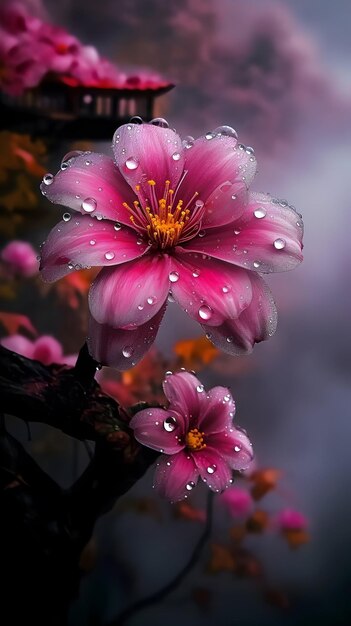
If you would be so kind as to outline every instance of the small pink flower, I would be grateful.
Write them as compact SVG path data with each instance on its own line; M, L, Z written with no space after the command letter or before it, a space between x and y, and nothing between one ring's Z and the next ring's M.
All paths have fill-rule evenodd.
M253 507L253 500L249 492L243 489L236 487L231 487L223 493L220 497L221 502L225 505L229 512L231 516L235 518L239 518L246 517L251 511Z
M0 252L0 258L8 267L13 273L26 277L31 277L38 273L39 269L39 263L37 259L37 254L31 244L27 242L18 240L13 240L6 245Z
M48 335L44 335L33 341L19 334L14 334L0 340L0 344L6 348L24 356L39 361L45 365L49 365L54 363L70 365L74 365L76 359L76 355L64 355L62 346L58 340L53 337Z
M254 344L271 336L276 328L276 308L270 291L261 277L262 272L284 271L294 268L302 259L302 223L299 215L284 201L278 201L267 195L247 191L257 167L252 149L239 144L234 129L224 126L196 140L187 137L183 142L173 130L152 124L129 124L119 128L113 137L114 160L102 154L86 153L71 156L56 176L45 175L41 190L51 201L71 208L79 214L70 219L70 214L51 231L43 248L41 266L43 278L49 281L58 279L77 267L104 266L92 286L89 298L90 314L89 348L93 356L100 362L123 370L135 365L154 341L170 293L186 313L200 324L216 346L231 354L249 353Z
M280 530L284 531L301 530L306 530L308 525L308 521L306 517L300 512L295 510L289 509L284 509L277 515L275 521Z
M163 386L169 405L168 409L154 408L142 410L133 417L130 423L136 439L145 446L164 453L157 465L155 477L155 486L159 492L167 498L174 501L183 499L195 486L200 476L214 492L222 491L232 483L232 469L240 470L246 468L252 460L252 449L248 437L240 430L234 427L233 422L235 404L228 389L223 387L214 387L207 393L199 380L192 374L184 372L167 376Z

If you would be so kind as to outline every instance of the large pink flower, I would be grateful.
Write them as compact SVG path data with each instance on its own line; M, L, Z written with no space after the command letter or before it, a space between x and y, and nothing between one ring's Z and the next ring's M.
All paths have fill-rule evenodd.
M195 486L200 476L214 492L222 491L232 483L232 469L241 470L247 468L252 459L252 448L248 437L233 425L235 405L229 390L223 387L214 387L207 393L199 380L187 371L167 376L163 386L169 405L168 409L151 408L140 411L132 418L130 425L137 440L145 446L164 453L158 462L155 477L155 487L163 495L173 501L183 499Z
M84 153L67 158L57 176L45 175L41 191L53 202L67 206L78 213L70 219L69 214L51 231L43 248L41 267L44 279L53 281L76 269L91 266L104 266L91 288L89 300L91 316L89 345L92 355L100 362L126 370L141 358L155 338L170 293L188 315L200 323L214 344L231 354L250 352L254 343L268 338L276 329L276 311L272 295L259 273L290 270L301 261L302 222L299 215L285 201L278 201L267 195L247 191L257 168L253 150L238 143L235 131L229 127L221 127L196 140L187 137L183 142L173 130L152 124L128 124L116 130L113 141L114 160L102 154Z

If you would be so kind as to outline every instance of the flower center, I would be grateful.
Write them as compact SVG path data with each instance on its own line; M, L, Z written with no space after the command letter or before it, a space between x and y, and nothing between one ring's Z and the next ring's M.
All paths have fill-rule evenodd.
M194 193L185 207L182 199L176 199L181 180L176 190L170 189L170 181L166 180L162 198L157 198L155 188L156 184L154 180L149 180L148 183L150 192L149 197L145 197L139 184L135 187L138 199L133 202L132 208L126 202L122 204L131 212L130 219L134 228L143 235L147 235L149 242L159 249L164 250L175 246L180 240L185 241L195 236L200 229L204 203L197 198L198 192Z
M193 451L197 451L201 450L207 446L204 442L204 432L200 432L197 428L194 428L187 433L185 438L186 444L189 449Z

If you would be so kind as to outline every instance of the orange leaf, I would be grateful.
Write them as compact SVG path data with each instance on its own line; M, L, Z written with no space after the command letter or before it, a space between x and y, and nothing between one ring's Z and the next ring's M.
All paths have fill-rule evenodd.
M219 352L205 336L199 338L179 341L174 346L174 351L181 361L183 366L189 369L199 369L199 367L207 365L213 361L218 356Z
M254 499L258 500L264 496L267 493L275 488L279 479L281 476L281 471L273 468L266 468L268 469L259 470L250 475L250 479L253 483L251 490L251 493Z
M30 334L34 335L38 334L28 317L24 315L11 313L0 312L0 321L6 330L9 335L16 334L21 329L27 330Z

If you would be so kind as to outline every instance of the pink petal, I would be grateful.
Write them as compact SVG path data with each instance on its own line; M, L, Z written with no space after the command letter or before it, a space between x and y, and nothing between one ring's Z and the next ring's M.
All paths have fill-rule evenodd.
M115 329L106 324L99 324L91 315L89 322L89 336L87 339L89 350L94 359L102 364L117 368L119 370L125 370L129 369L138 363L151 346L156 337L166 306L164 306L151 320L133 330Z
M176 272L179 277L177 281L172 283L171 288L173 296L186 313L198 322L213 326L218 326L228 319L238 318L242 311L250 304L252 297L251 283L247 272L228 263L224 263L210 258L202 259L201 255L187 254L177 248L177 254L172 259L172 272Z
M92 285L89 295L89 304L92 315L99 323L107 324L116 328L121 328L132 325L139 326L152 319L164 304L169 291L169 256L153 255L149 254L135 261L124 264L120 267L106 268L101 271Z
M173 454L177 453L184 448L184 443L181 444L178 438L183 437L185 429L184 422L184 418L177 412L170 410L166 410L159 408L148 408L135 414L130 423L130 427L133 429L135 438L144 445L155 450L169 454Z
M194 453L193 457L197 468L203 481L207 484L210 489L216 492L223 490L231 484L232 480L232 472L227 462L220 455L215 449L206 448Z
M232 355L239 355L246 354L252 351L254 344L267 339L274 334L277 324L277 312L273 297L268 287L261 277L251 272L250 277L252 288L252 301L236 320L228 320L220 326L215 327L207 325L202 325L209 339L220 349Z
M198 427L200 430L205 432L206 436L219 432L231 427L233 422L233 418L235 413L235 403L228 388L218 386L209 390L206 396L206 404L203 411L199 416Z
M231 516L238 518L242 518L247 516L251 512L253 508L253 500L249 492L243 489L235 487L231 487L219 496L220 500L227 508Z
M33 342L23 336L18 334L15 334L10 336L2 338L0 342L1 345L9 350L10 350L28 358L32 358L33 354Z
M66 169L58 171L51 184L45 184L44 180L49 180L45 175L41 186L42 192L51 202L65 206L85 214L85 206L89 212L96 207L92 214L131 225L128 209L123 206L123 202L133 202L135 196L121 174L111 158L103 154L86 152L68 161L69 165Z
M167 376L163 384L164 393L168 400L171 408L183 415L186 419L186 426L190 418L194 418L196 422L206 402L206 395L203 384L192 374L188 372L180 372Z
M186 151L184 168L188 173L182 185L182 198L186 201L197 191L201 200L206 203L209 198L222 184L235 183L239 186L237 191L250 185L256 171L256 162L255 157L239 147L240 145L235 138L218 135L209 140L202 136L196 140L191 148Z
M220 455L225 459L227 464L233 469L238 470L243 470L248 468L253 458L252 444L244 431L238 429L233 426L224 432L214 434L209 437L206 451L213 451Z
M62 345L53 337L44 335L39 338L34 342L33 347L33 353L32 358L37 360L46 365L53 363L61 363L62 361L63 352Z
M156 183L156 197L162 199L166 180L170 181L171 188L175 188L183 172L184 162L184 156L180 138L175 132L168 128L163 128L150 124L126 124L116 130L113 140L113 149L117 165L125 179L133 189L139 184L143 190L145 195L149 198L150 188L147 181L153 179Z
M205 211L201 226L204 229L215 227L231 223L241 217L247 203L248 193L246 187L242 181L232 184L229 180L223 183L210 195L205 204Z
M62 221L52 229L42 249L41 266L43 280L50 281L57 280L74 269L81 269L85 267L115 265L137 258L147 249L147 245L139 240L135 232L125 226L116 231L113 222L106 220L99 221L87 216L78 216L67 222Z
M302 222L298 214L291 207L283 206L266 194L250 194L249 201L241 218L225 228L221 227L208 230L202 238L196 237L183 245L184 250L206 254L211 256L252 270L266 273L293 269L302 259Z
M196 467L192 456L187 455L184 450L170 457L162 456L158 464L155 472L154 485L160 495L172 501L177 501L186 497L192 490L198 480L198 471Z

